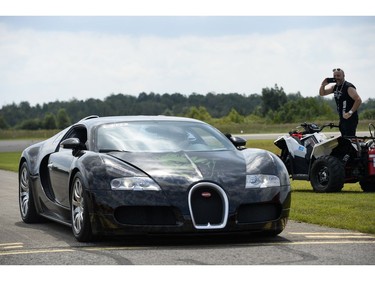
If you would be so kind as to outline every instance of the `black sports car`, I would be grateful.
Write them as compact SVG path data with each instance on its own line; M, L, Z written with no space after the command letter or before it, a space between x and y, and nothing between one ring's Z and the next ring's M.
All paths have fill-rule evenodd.
M19 200L21 217L25 223L37 222L43 217L71 226L76 240L87 241L102 235L181 233L191 234L241 232L261 232L268 235L276 235L283 231L288 219L291 200L291 193L288 173L282 161L273 153L258 149L246 149L244 139L223 134L213 127L195 119L161 116L132 116L104 117L90 116L69 127L52 137L25 149L20 159L19 170Z

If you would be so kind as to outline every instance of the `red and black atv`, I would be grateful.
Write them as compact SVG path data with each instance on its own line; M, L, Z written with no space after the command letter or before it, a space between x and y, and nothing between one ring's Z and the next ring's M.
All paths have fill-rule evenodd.
M313 123L306 123L300 124L304 131L295 130L286 135L278 137L273 143L282 150L280 157L286 166L292 179L299 180L306 180L310 181L314 191L319 192L336 192L341 191L345 183L354 183L359 182L361 187L364 192L375 192L375 138L373 134L375 132L375 128L373 124L369 124L369 130L370 136L359 137L355 136L351 137L345 137L341 136L333 137L328 137L320 132L326 127L339 127L332 123L326 124L320 127Z

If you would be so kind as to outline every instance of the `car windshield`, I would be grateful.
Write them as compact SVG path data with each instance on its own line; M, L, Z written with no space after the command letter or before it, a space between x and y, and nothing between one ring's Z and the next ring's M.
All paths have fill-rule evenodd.
M202 123L175 121L133 121L119 123L105 124L98 127L95 140L97 150L101 152L117 151L138 152L162 152L185 151L201 151L224 150L231 150L235 149L229 140L215 129L208 125Z

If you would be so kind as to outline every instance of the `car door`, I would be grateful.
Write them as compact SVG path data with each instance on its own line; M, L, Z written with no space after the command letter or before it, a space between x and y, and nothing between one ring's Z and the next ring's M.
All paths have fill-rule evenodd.
M55 201L59 204L67 208L70 208L69 189L69 184L71 171L73 163L78 156L76 152L71 149L67 149L59 146L58 150L50 155L48 163L48 166L50 182ZM78 138L83 145L87 140L87 133L86 128L80 126L78 127L73 127L64 137L61 141L71 138Z

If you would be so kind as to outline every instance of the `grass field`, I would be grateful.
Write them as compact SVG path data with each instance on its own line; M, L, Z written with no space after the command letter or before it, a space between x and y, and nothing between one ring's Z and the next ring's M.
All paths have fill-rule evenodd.
M309 182L305 181L291 181L292 189L292 202L290 215L290 219L292 220L316 224L326 226L352 230L368 233L375 234L375 193L363 193L358 183L354 184L345 184L341 193L317 193L313 192ZM13 171L17 172L20 152L4 152L0 154L0 169ZM265 149L278 154L278 148L274 145L272 140L252 140L248 142L248 147L259 148Z
M0 155L0 169L5 170L12 171L16 172L18 169L18 162L21 155L21 152L1 152Z

